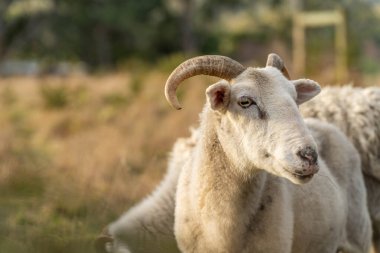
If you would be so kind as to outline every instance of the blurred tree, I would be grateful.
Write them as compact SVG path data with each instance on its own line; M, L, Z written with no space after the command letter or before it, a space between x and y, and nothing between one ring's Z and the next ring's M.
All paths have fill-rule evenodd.
M6 11L8 10L9 6L12 1L10 0L2 0L0 3L0 59L3 57L5 48L5 44L6 26L5 18L6 16Z
M182 37L182 50L183 50L185 54L191 54L195 53L196 50L197 52L197 44L194 32L194 20L195 8L196 8L194 0L181 0L182 2L182 7L180 21L181 19L181 28L180 26Z
M115 0L111 1L103 0L85 0L81 1L71 0L65 0L57 3L58 14L56 20L55 27L60 29L60 36L62 46L69 46L68 51L94 66L105 65L111 65L128 56L139 56L147 59L156 57L160 54L167 53L170 48L178 49L178 44L174 39L177 28L177 23L175 19L166 9L162 0L142 0L138 1L130 0Z
M7 51L12 52L11 56L17 55L20 51L24 55L41 57L48 61L61 60L82 60L95 67L112 65L128 56L136 56L148 59L180 49L180 43L175 39L178 32L178 19L168 12L162 0L142 0L138 1L130 0L84 0L80 1L72 0L51 0L52 8L46 11L30 13L27 9L20 11L17 15L13 15L5 21L0 18L8 29L5 33ZM4 13L9 13L10 7L2 0L0 4ZM41 1L39 0L22 0L26 1Z
M352 64L357 64L356 58L360 57L365 39L375 37L378 21L372 18L371 9L372 5L365 1L343 0L298 0L154 0L0 0L0 58L25 57L38 58L48 62L64 60L84 61L92 68L111 67L129 57L138 57L148 62L153 62L162 56L181 51L188 53L217 53L234 54L244 42L245 47L251 46L250 50L261 50L271 39L282 40L289 45L291 18L287 9L290 4L298 2L304 10L331 9L342 5L347 12L348 32L350 39L350 59ZM247 52L243 50L235 55L243 55Z

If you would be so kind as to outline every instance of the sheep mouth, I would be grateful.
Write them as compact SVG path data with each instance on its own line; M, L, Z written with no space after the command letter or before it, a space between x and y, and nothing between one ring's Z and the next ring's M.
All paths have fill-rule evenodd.
M291 173L295 178L303 180L311 179L314 175L314 173L312 174L307 175L303 175L295 173Z
M296 184L303 184L309 182L313 177L319 170L320 169L316 167L312 170L304 171L304 173L298 169L299 170L296 169L292 166L285 165L285 163L278 163L280 164L279 169L276 170L277 174L281 176L286 178L292 182Z
M284 170L288 175L290 177L295 181L295 183L300 184L306 183L310 181L316 173L304 174L302 174L288 170L289 169L284 169Z

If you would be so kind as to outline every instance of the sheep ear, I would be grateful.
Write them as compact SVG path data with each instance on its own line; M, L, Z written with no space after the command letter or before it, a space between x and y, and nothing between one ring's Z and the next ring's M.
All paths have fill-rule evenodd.
M296 104L301 104L311 99L315 96L320 93L321 89L320 85L316 82L312 80L306 79L298 79L300 80L296 80L292 81L292 82L295 87L297 94Z
M206 93L207 99L212 109L223 113L225 112L229 103L230 99L230 85L225 81L221 81L212 85L207 88Z

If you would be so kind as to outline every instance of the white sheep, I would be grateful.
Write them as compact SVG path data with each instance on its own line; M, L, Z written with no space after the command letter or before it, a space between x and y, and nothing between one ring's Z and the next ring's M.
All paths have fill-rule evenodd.
M374 246L377 253L380 253L380 87L356 88L349 86L343 87L325 87L317 97L309 102L304 104L300 108L303 116L316 118L333 124L346 134L360 154L363 173L367 190L368 200L368 204L374 231Z
M248 69L236 79L232 86L223 81L208 89L208 96L211 107L206 106L201 123L200 138L193 138L191 143L196 143L196 147L186 152L179 164L187 163L180 179L176 210L176 235L182 249L187 252L244 252L236 249L248 250L258 247L269 247L274 252L299 251L304 252L306 239L297 240L298 233L309 233L308 229L299 225L304 223L305 217L309 219L316 215L315 211L307 210L313 202L314 207L319 208L323 219L330 219L335 210L342 219L331 221L332 229L344 229L347 233L342 238L331 236L335 240L313 246L311 242L309 251L320 252L324 249L341 249L350 251L350 247L356 247L357 252L363 252L368 247L369 229L369 222L366 215L365 202L358 162L355 151L338 131L331 127L315 122L308 124L317 139L321 151L333 150L334 156L320 152L332 171L325 168L324 162L320 160L322 173L305 186L296 187L285 180L257 169L263 169L297 183L308 181L315 171L313 140L309 135L294 107L295 92L293 87L273 66L265 69ZM124 239L122 235L127 223L133 220L133 213L140 213L140 221L142 212L135 212L140 209L146 212L147 208L134 208L119 221L110 226L110 233L120 241ZM293 81L298 92L297 103L302 103L316 93L316 83L306 80ZM296 148L305 144L309 146L297 155L280 148L274 149L273 143L258 140L265 139L262 135L263 128L256 122L268 124L264 130L269 133L268 138L278 144L288 143ZM227 79L236 75L236 71L228 72L222 67L212 70L214 62L207 59L201 63L208 65L201 73L215 75ZM241 101L233 101L241 92L256 96L255 112L245 115L249 110L237 109L236 102L243 106L251 103L251 99L243 96ZM190 76L199 74L197 67L188 72L182 65L174 76L175 84ZM312 223L313 233L330 233L323 222ZM286 75L280 59L272 55L267 63L278 67ZM283 241L275 244L259 240L269 238L267 232L278 236ZM223 174L216 177L210 176L216 164L225 169ZM296 175L288 173L284 168L293 168L303 166L304 171L293 171ZM346 194L350 194L359 206L354 208L352 203L347 201ZM331 191L327 197L313 191L317 187L322 187L321 192ZM355 178L353 189L345 184L351 176ZM171 183L171 190L175 192L174 175L170 181L167 175L165 181ZM178 101L167 92L168 96L175 106L179 107ZM255 191L251 186L255 182L260 185L261 192ZM254 238L245 240L244 247L240 238L243 234ZM231 183L235 176L242 176L235 185ZM228 201L225 207L219 207L225 196ZM173 192L166 203L173 206ZM147 200L138 206L153 206ZM347 227L342 228L340 223L347 218ZM225 97L229 98L231 93L231 100L228 109ZM341 167L347 170L341 175L337 167ZM287 229L293 230L295 234L283 233ZM284 125L284 115L291 116ZM265 203L267 194L271 195L269 203ZM305 191L313 197L305 199ZM239 139L229 138L232 132ZM276 222L270 221L270 216L276 217ZM221 164L215 157L226 160ZM289 133L291 126L297 134ZM335 150L336 144L345 148ZM189 166L190 163L199 163L198 166ZM243 189L243 197L237 193ZM231 190L226 196L225 188ZM277 126L271 122L280 123L281 127ZM194 175L203 174L194 180ZM231 145L232 140L237 140L236 144ZM289 112L280 107L285 105ZM206 186L213 182L215 187ZM232 161L234 165L224 166ZM313 241L313 235L306 237ZM264 149L270 147L274 150L269 151ZM224 58L223 63L231 63ZM274 135L279 135L278 139L273 139ZM233 176L225 178L229 172ZM246 182L250 187L242 187ZM284 238L291 235L297 238ZM227 138L223 133L229 131ZM349 177L346 172L353 172ZM208 184L201 184L203 179ZM341 196L334 198L334 193ZM329 209L323 207L328 203ZM274 247L282 247L278 251ZM214 133L216 138L210 138ZM347 159L347 153L352 155ZM191 231L186 234L186 228ZM265 109L259 111L260 106ZM243 167L248 171L241 171ZM262 229L266 231L263 236ZM252 149L253 144L257 145Z
M369 216L367 212L365 188L357 152L343 134L333 127L316 121L307 122L310 130L305 126L296 104L301 104L319 93L319 85L311 80L302 79L290 82L278 69L271 66L262 69L244 68L230 60L206 57L191 60L180 65L169 78L166 88L166 97L175 108L180 108L175 95L176 89L180 82L189 77L199 74L215 75L234 82L221 81L209 87L206 92L208 101L205 106L200 120L200 135L191 157L184 166L181 172L177 188L174 225L176 239L182 252L336 252L340 250L344 252L367 252L370 244L371 228ZM318 143L320 158L318 164L315 139ZM320 168L320 175L310 180Z
M314 99L300 107L302 115L305 117L317 118L326 122L332 123L345 133L352 141L354 145L361 155L363 168L364 173L372 176L380 180L380 91L380 87L359 88L355 88L351 86L345 86L343 87L324 87L320 95Z

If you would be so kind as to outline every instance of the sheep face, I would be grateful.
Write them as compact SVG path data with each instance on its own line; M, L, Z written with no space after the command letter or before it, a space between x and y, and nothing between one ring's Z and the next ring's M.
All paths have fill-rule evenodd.
M215 120L218 137L226 153L242 172L253 174L252 168L263 169L278 176L287 178L294 183L300 184L308 182L318 170L318 157L316 145L306 127L298 109L298 105L310 99L319 93L320 87L316 82L305 79L290 81L277 69L272 67L264 68L249 68L231 82L221 81L209 87L206 92L209 106L218 120Z

